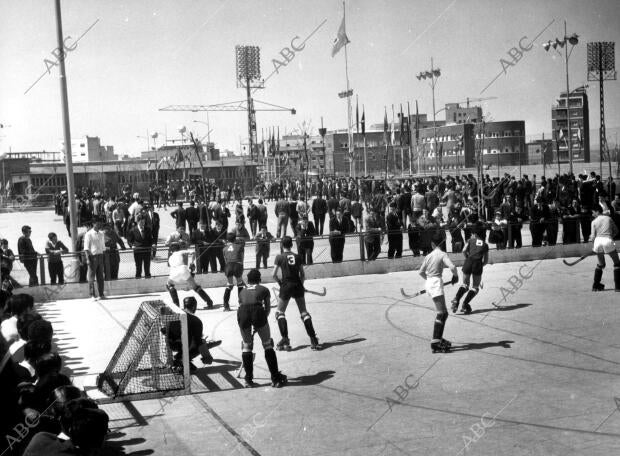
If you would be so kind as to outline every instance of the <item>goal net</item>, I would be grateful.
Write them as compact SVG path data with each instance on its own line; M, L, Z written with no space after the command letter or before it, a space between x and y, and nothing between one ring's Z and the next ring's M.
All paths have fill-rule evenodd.
M142 302L132 322L104 372L97 377L97 387L107 396L108 400L135 400L186 394L190 392L189 360L188 356L187 315L176 306L169 306L160 300ZM176 334L181 333L181 344L170 343L167 336L168 330L176 326ZM180 350L182 355L172 351L171 346L175 350Z

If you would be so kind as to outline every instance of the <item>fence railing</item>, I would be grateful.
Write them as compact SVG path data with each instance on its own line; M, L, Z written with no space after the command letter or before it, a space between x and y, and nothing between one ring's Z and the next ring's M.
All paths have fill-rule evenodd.
M431 239L436 232L441 232L444 239L441 248L450 253L460 252L471 233L472 226L463 224L457 228L435 227L427 229L415 228L400 231L376 233L363 232L336 236L323 235L301 240L295 238L293 250L304 256L304 264L317 264L337 262L382 260L390 256L424 255L431 251ZM491 249L504 249L524 247L587 242L590 228L590 221L585 219L549 220L541 223L531 222L494 226L485 223L485 237ZM64 282L87 282L87 265L84 253L70 253L60 256L60 261L51 262L46 254L33 257L31 263L36 262L36 270L39 284L51 284L50 272L60 271ZM136 252L132 249L106 251L104 258L105 280L114 280L136 278ZM252 240L245 243L244 269L273 267L275 258L281 250L279 241L274 239L260 249L256 248L256 241ZM221 274L224 269L223 244L191 246L196 250L197 266L196 273L198 277L203 274ZM149 271L151 277L165 276L169 275L169 246L159 245L151 249L146 248L150 254L150 271L142 270L141 277L145 277ZM10 275L23 286L29 283L29 274L24 263L16 258ZM398 247L392 252L388 243L399 244L398 238L402 244L402 254Z

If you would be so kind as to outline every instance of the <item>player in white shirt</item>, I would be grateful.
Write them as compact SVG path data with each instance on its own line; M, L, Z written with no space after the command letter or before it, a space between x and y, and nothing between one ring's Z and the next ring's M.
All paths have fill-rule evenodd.
M175 305L179 306L179 300L176 286L185 285L194 291L205 301L207 309L213 309L213 302L201 286L197 284L194 278L195 262L195 250L180 250L179 244L171 244L170 249L171 255L168 260L170 268L169 278L167 282L166 286Z
M604 208L599 205L595 205L592 211L595 217L591 224L591 230L590 241L593 242L593 252L598 256L598 263L595 269L592 291L603 291L605 286L601 282L603 271L605 267L605 253L610 256L614 264L614 273L615 291L620 293L620 261L613 238L618 234L618 228L612 219L607 215L603 215Z

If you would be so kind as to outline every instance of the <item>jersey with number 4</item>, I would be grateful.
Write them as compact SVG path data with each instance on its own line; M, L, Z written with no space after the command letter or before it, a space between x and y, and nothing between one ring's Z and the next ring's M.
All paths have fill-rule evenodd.
M244 243L233 242L235 243L227 243L224 248L223 253L226 263L239 263L243 264L244 248Z
M472 236L468 241L466 246L465 251L468 255L468 258L472 260L482 260L486 252L488 252L489 248L485 241Z
M282 280L284 281L301 283L301 268L302 268L300 256L294 253L290 252L285 252L276 256L275 265L280 267L282 271Z

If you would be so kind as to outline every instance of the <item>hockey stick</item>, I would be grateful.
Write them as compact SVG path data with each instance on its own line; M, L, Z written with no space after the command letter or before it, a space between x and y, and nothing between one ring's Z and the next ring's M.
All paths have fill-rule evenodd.
M400 290L403 297L407 298L408 299L415 298L421 295L426 293L426 291L425 289L421 290L416 293L412 295L407 294L402 287ZM448 286L453 284L449 282L444 285L444 286Z
M569 266L573 266L580 262L586 258L595 254L593 252L589 252L573 262L569 262L564 259L563 262L565 265Z
M319 296L325 296L326 294L326 289L324 286L322 292L319 291L315 291L304 288L304 290L306 293L313 294ZM280 289L276 287L272 287L274 293L279 293Z

